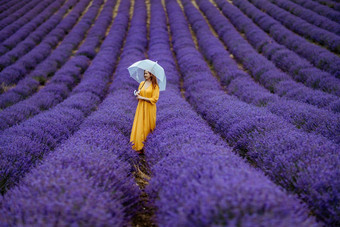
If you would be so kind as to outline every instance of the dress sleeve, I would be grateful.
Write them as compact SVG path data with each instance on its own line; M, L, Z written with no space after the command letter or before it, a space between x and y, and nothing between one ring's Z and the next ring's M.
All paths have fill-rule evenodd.
M154 104L152 105L156 104L157 100L158 102L159 96L159 87L157 84L156 86L153 90L153 93L151 98L150 99L151 104Z

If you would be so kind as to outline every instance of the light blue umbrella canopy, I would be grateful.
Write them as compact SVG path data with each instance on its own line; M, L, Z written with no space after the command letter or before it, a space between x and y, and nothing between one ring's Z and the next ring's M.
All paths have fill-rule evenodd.
M137 61L127 68L129 72L131 77L137 81L139 83L143 81L144 81L144 70L146 70L152 73L157 79L158 84L160 89L160 91L164 91L166 87L166 78L164 70L157 62L148 59L144 59L146 60Z

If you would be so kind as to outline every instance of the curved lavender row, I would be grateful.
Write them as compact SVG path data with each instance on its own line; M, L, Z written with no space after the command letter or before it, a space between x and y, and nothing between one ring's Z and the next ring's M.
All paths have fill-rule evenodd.
M51 81L42 89L31 97L12 106L3 110L0 114L1 123L0 124L0 129L3 130L14 125L19 123L24 120L37 114L43 110L49 109L60 102L67 97L70 91L80 79L81 75L87 68L90 62L88 58L86 57L77 56L72 59L58 71ZM32 80L36 79L43 82L47 80L47 77L57 71L57 65L63 65L67 61L73 50L81 42L89 28L91 27L91 21L95 20L96 16L99 12L100 8L104 1L102 0L96 0L81 20L72 30L54 52L29 75L27 77ZM104 36L107 28L112 18L112 12L115 2L116 1L108 1L105 6L107 8L101 12L101 16L95 23L89 32L90 39L94 32L98 36ZM91 47L95 57L96 52L95 50L96 46L90 46L89 50ZM82 45L88 45L88 43L84 43ZM35 88L39 85L37 82ZM31 89L35 87L30 86ZM99 29L96 27L102 27Z
M25 1L16 1L18 2L13 1L13 5L7 8L8 7L4 7L4 9L0 9L1 15L0 13L1 19L0 25L0 30L12 23L19 18L24 15L31 10L36 6L37 6L37 2L36 1L34 5L31 1L27 1L23 0Z
M337 215L337 198L340 192L338 186L340 182L338 165L340 167L339 147L326 139L313 134L309 134L297 129L286 121L264 109L241 102L234 97L225 94L217 81L213 79L209 68L200 54L196 49L186 22L181 11L173 9L167 11L170 18L170 25L173 33L172 40L179 66L184 77L185 96L199 114L233 147L234 151L245 157L259 168L277 184L297 194L309 205L311 210L322 220L328 223L338 223L340 219Z
M134 212L130 206L137 202L138 191L135 183L131 181L131 176L126 161L117 158L117 155L124 158L130 155L136 155L128 144L127 138L121 134L114 125L119 122L115 112L120 112L121 109L114 95L109 94L102 103L98 106L98 110L88 117L81 126L79 131L65 144L64 144L51 155L46 158L42 166L52 166L47 169L58 169L59 159L77 166L81 163L83 171L92 173L94 178L99 182L95 185L104 186L105 193L110 190L111 198L105 198L105 201L101 201L103 193L97 194L101 195L100 199L91 196L89 206L86 207L91 215L92 225L96 226L102 224L112 226L127 226L127 220ZM111 218L103 221L103 215L108 213L113 205L114 199L120 200L119 205L124 203L125 207L116 211L121 217L123 212L126 217L123 223L110 223ZM5 195L7 196L6 205L12 208L15 203L18 199L23 204L27 204L27 201L34 200L33 196L28 196L23 193L18 193L10 191ZM34 210L34 217L42 218L45 204L43 204L34 209L30 206L23 209L18 208L16 212L7 213L7 217L13 217L13 213L27 214L26 210ZM98 213L99 219L92 219L92 213L97 213L95 204L101 203L110 205L109 207L105 206L106 210L100 209L102 213ZM65 187L73 193L78 191L76 188L64 186L72 182L73 173L70 177L65 177L67 182L61 185L54 186L54 188ZM23 186L26 190L30 191L34 190L34 180L30 183L29 177L20 182L20 186L27 182L28 186ZM125 13L120 16L127 22L129 10L127 1L122 1L122 5L125 4ZM46 197L47 193L43 189L50 186L48 183L40 186L39 197ZM85 187L81 187L81 195L87 198L88 191L92 192L92 188ZM123 41L123 37L118 31L125 31L126 26L119 30L114 34ZM43 168L38 167L38 173L40 177L35 179L41 179L41 175L46 175ZM73 199L70 205L70 201L63 201L64 209L73 205ZM120 62L118 66L118 71L126 71L126 67ZM76 220L90 222L85 214L82 219L76 218ZM63 213L62 218L58 218L58 222L71 215ZM121 102L122 107L126 106L126 103ZM57 157L57 161L54 161L51 157ZM119 100L124 97L118 94ZM79 150L85 154L80 156ZM64 176L65 171L64 170L60 173ZM137 159L133 156L128 159ZM76 163L73 159L77 156ZM48 200L46 204L51 203ZM10 218L11 221L16 218ZM124 46L124 50L128 49ZM131 29L134 29L132 24ZM114 188L114 193L111 192ZM115 190L117 187L119 191Z
M0 42L4 41L8 37L14 33L21 27L27 23L34 18L49 5L53 3L55 1L49 0L39 1L35 0L37 1L32 1L28 4L22 7L21 9L2 20L1 19L0 26L1 31L0 36Z
M78 138L70 140L77 146L68 145L54 153L45 159L43 163L27 175L20 183L20 185L7 193L4 198L0 198L0 218L4 226L16 226L19 224L23 226L98 226L126 226L129 219L126 206L135 203L138 197L136 187L129 173L129 166L124 162L120 160L114 152L119 148L119 144L121 137L118 132L106 127L111 138L115 143L115 147L108 149L99 148L95 142L85 140L89 138ZM90 128L101 134L104 134L101 129L95 128ZM98 135L90 134L93 138Z
M23 193L24 190L30 192L36 190L34 184L36 180L29 181L32 177L39 180L46 175L44 185L39 184L38 199L47 197L48 192L45 188L51 187L49 180L57 175L58 179L64 177L62 183L53 186L52 199L60 193L61 188L65 187L67 195L79 192L83 196L90 199L89 204L84 211L89 213L90 217L83 216L77 217L62 212L61 218L57 218L59 222L71 216L78 222L85 220L89 223L92 219L92 225L97 226L101 224L109 226L128 226L126 220L136 211L130 206L137 202L138 191L136 185L131 180L131 176L126 161L137 160L136 153L132 151L126 135L122 135L118 125L130 125L133 115L132 106L136 106L136 101L130 91L123 89L116 83L121 78L126 78L130 81L126 68L131 63L131 59L144 56L143 51L146 45L146 31L144 23L144 33L135 31L141 31L139 23L145 20L145 7L141 6L142 1L136 1L135 10L126 44L123 51L122 57L118 65L111 88L113 92L109 94L99 106L97 111L93 112L82 124L79 129L70 139L44 160L42 165L33 170L34 174L29 173L20 183L18 188L7 191L6 210L12 209L5 214L11 224L23 216L30 220L30 214L38 220L44 217L47 204L54 203L48 199L38 205L27 205L29 201L34 200L32 193ZM93 178L99 181L96 185L104 188L104 193L95 193L101 195L99 200L94 196L86 196L95 190L80 184L80 191L74 188L72 171L79 172L93 174ZM106 204L112 204L115 199L119 199L119 204L124 203L125 207L118 212L122 217L122 210L127 217L124 223L117 225L111 225L103 215L108 214ZM50 169L60 169L68 163L75 167L68 176L68 170L60 172L55 171L50 174ZM71 208L77 201L70 199L59 203L60 209ZM123 42L124 38L120 32L124 32L128 28L122 24L121 29L110 32ZM122 1L121 7L125 3L125 14L120 15L127 25L129 9L127 1ZM96 202L101 204L103 194L106 196L104 203L106 210L99 208L102 213L98 213ZM121 121L129 108L129 122ZM81 182L86 182L88 177L80 176ZM111 196L107 197L106 192L114 190ZM113 40L107 40L106 44L112 44ZM93 213L98 214L99 218L95 219ZM15 218L15 214L20 214L19 218ZM27 212L33 210L33 215ZM71 183L71 188L66 184ZM53 221L56 215L52 215ZM117 193L115 188L120 189ZM130 100L125 98L131 96ZM122 117L117 118L117 114ZM22 209L19 205L23 204ZM90 183L88 185L95 185Z
M4 10L11 8L9 7L13 7L15 4L19 4L17 3L21 1L19 0L4 0L0 2L0 8L1 12L6 11Z
M309 219L304 205L299 204L299 201L281 190L260 172L251 167L242 159L231 152L231 148L226 145L193 110L181 96L178 88L179 76L170 48L169 42L164 41L168 37L164 12L160 1L152 1L151 10L150 39L150 47L149 56L153 59L157 59L164 68L171 83L167 83L167 90L162 94L162 99L158 102L157 119L157 126L154 132L148 138L145 145L146 157L151 164L152 177L146 189L152 201L156 206L156 221L159 226L231 226L237 224L243 226L269 226L275 223L279 226L317 226L313 219ZM174 2L167 1L167 11L175 11Z
M260 54L244 39L227 19L222 14L217 14L219 18L213 17L211 23L214 28L227 46L232 54L250 71L256 81L257 81L268 90L278 95L289 99L307 103L315 106L336 112L340 112L340 101L339 97L306 87L302 84L296 82L286 74L277 69L273 63Z
M321 5L315 2L308 0L290 0L298 4L319 14L320 15L324 16L338 23L340 23L340 13L326 6Z
M307 132L313 132L319 134L328 138L334 142L340 144L340 116L329 111L323 110L307 104L290 100L287 100L269 92L258 84L247 74L239 69L236 62L230 58L230 54L219 40L212 33L203 17L194 7L190 2L183 0L186 14L191 26L195 32L200 49L208 61L212 63L221 81L222 85L226 86L228 93L233 94L241 100L245 102L253 104L257 106L264 107L271 112L282 117L286 120L293 124L298 128L301 128ZM203 12L208 12L208 18L215 17L219 14L218 10L208 1L197 1L200 8ZM225 23L219 17L215 19Z
M310 23L327 30L338 35L340 35L340 26L339 24L317 14L311 11L291 2L288 0L271 0L269 1L273 3L289 12L298 17L305 20Z
M322 108L336 112L340 112L340 101L339 97L308 88L294 81L286 74L278 70L273 63L268 60L256 51L252 47L236 30L233 26L225 17L218 13L219 18L213 17L211 23L223 41L228 47L233 55L240 60L245 67L250 70L254 78L266 88L271 91L279 95L288 99L304 102Z
M340 10L340 4L336 2L325 0L312 0L315 1L321 4L334 9L338 11Z
M73 58L65 65L56 74L51 81L41 90L28 99L19 102L14 105L7 108L0 112L0 130L4 130L8 128L32 117L42 112L51 108L61 102L69 96L72 89L81 79L81 74L87 69L90 64L90 59L84 56L82 57L78 56Z
M305 83L303 84L314 89L320 89L324 91L335 95L340 96L340 80L328 73L315 68L307 61L299 56L294 52L285 47L277 43L263 31L259 28L236 7L225 1L217 1L215 1L222 12L240 32L244 33L247 39L254 48L265 56L274 63L277 67L291 75L296 81Z
M0 7L2 7L10 3L10 0L4 0L0 3ZM14 0L14 2L15 2L15 1Z
M47 79L55 74L58 68L62 67L72 54L72 50L78 47L79 43L81 42L84 37L86 32L90 26L91 17L96 16L93 14L89 14L90 18L84 19L77 24L66 36L64 39L52 53L44 60L35 67L33 71L32 71L21 80L20 80L16 86L11 89L0 95L0 108L5 108L14 104L26 98L30 95L34 93L37 89L39 85L44 85ZM67 2L73 5L77 0ZM68 8L73 6L69 5L69 6L65 5L67 9ZM96 6L96 9L91 9L95 11L99 7L100 6Z
M280 22L289 29L306 38L319 43L319 44L336 53L340 53L340 37L328 31L321 29L316 26L312 25L304 20L297 17L275 5L267 1L259 0L250 0L250 2L260 9L264 11L269 15Z
M328 51L321 47L311 43L287 29L285 27L262 11L258 9L247 1L243 0L233 0L233 4L237 6L240 9L258 25L262 29L267 32L279 43L284 45L298 54L308 60L314 65L319 68L330 73L339 78L340 78L340 58L336 55Z
M112 216L116 211L120 220L119 226L126 225L129 218L134 212L133 207L139 195L138 189L131 177L131 172L126 160L136 159L136 153L132 151L127 139L114 125L120 123L117 113L122 114L121 110L127 103L118 101L125 97L116 91L114 94L109 94L99 106L97 111L93 112L81 125L79 130L65 143L44 159L43 164L37 167L22 180L17 188L13 188L6 193L2 210L9 223L14 223L24 217L26 223L32 220L29 224L34 224L38 220L43 219L46 214L44 212L49 204L53 204L54 199L64 190L66 195L78 193L89 200L87 204L79 204L78 198L59 201L57 209L50 208L48 212L52 212L52 220L68 224L71 217L78 223L86 222L96 226L101 224L117 226ZM121 1L120 12L114 21L115 25L103 44L107 57L112 56L118 57L119 51L112 53L115 48L111 43L123 42L124 38L121 33L127 29L129 6L129 1ZM39 184L38 201L44 198L44 202L37 205L28 202L36 199L37 195L29 192L36 191L35 185L43 176L45 181ZM84 208L76 213L62 212L71 208L76 204ZM126 65L119 61L117 77L122 70L126 71ZM132 31L136 28L132 22L130 34L134 37L138 36ZM59 184L55 184L54 178L63 179ZM53 191L47 190L53 183ZM65 166L73 165L65 170ZM140 19L134 14L135 20ZM96 204L103 204L99 208ZM128 43L124 50L129 48ZM128 58L122 58L123 62ZM97 188L101 189L99 194ZM89 175L94 181L89 179ZM61 211L61 216L57 213ZM52 193L52 199L49 198Z
M29 2L31 1L27 0L21 0L23 1L18 0L16 1L10 0L8 3L0 6L0 20L1 20L6 17L12 14L17 10L24 6L25 5Z
M133 90L138 89L138 83L131 78L127 69L134 62L145 59L145 51L147 47L147 33L146 22L147 15L146 8L146 4L144 0L135 0L134 10L128 35L125 40L125 45L122 53L120 56L120 61L112 83L109 89L109 98L113 100L116 106L107 110L113 116L117 116L113 120L113 125L119 129L122 134L128 138L130 137L134 116L138 102L133 94Z
M0 154L1 158L0 165L0 186L3 193L21 178L21 176L27 172L38 158L42 156L47 152L53 149L64 140L76 131L87 115L95 109L97 105L105 95L109 78L112 74L115 65L113 60L118 58L123 40L122 34L124 34L128 25L128 12L124 11L115 19L108 35L105 39L100 50L89 67L86 71L79 85L74 89L69 97L61 103L49 110L37 115L21 124L3 131L0 136ZM17 154L18 159L15 158Z
M0 44L0 54L2 55L0 58L0 68L2 69L12 63L22 55L18 50L22 52L27 53L30 47L34 46L41 41L44 36L42 35L48 33L61 19L63 15L67 12L68 8L73 5L69 2L65 3L65 1L56 1L46 8L40 15L36 17L31 21L26 24ZM21 46L21 50L20 48L13 48L17 46ZM19 43L24 40L25 39L24 43ZM42 34L38 35L39 31ZM26 47L22 45L29 45ZM8 53L4 55L7 51Z
M74 26L77 23L80 16L86 8L91 0L83 0L85 1L80 1L67 17L59 23L57 27L56 27L45 37L43 41L32 50L18 60L12 65L6 68L0 72L0 84L3 83L6 85L16 82L23 77L32 69L38 64L46 58L58 44Z
M84 55L91 59L96 55L96 48L103 39L105 37L105 33L107 29L107 27L110 23L112 21L113 9L116 3L116 0L111 0L106 3L102 10L102 12L98 17L94 25L89 32L84 42L78 49L76 53L76 55Z

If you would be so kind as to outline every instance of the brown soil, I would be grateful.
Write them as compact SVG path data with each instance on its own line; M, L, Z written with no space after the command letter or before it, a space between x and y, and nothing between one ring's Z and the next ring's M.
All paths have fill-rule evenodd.
M135 169L134 175L136 183L137 183L141 190L140 200L139 204L140 210L133 216L132 221L132 226L137 227L155 227L156 225L153 221L153 217L155 209L152 206L149 202L149 199L147 194L144 189L148 184L149 179L150 181L150 170L148 165L145 159L145 155L141 154L140 156L139 154L139 159L138 163L134 165Z

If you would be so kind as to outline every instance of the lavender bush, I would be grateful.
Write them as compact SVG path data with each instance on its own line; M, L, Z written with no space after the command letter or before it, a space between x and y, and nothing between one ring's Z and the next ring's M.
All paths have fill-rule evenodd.
M273 3L293 14L305 20L310 23L334 33L338 35L340 35L340 25L328 19L318 15L315 13L289 1L281 0L269 0Z
M340 4L336 2L329 0L314 0L317 2L321 4L329 7L334 9L338 11L340 10Z
M0 18L1 20L6 17L12 14L19 9L24 6L30 2L27 0L7 0L7 3L6 1L2 1L0 7Z
M52 49L51 47L55 47L58 43L60 41L65 37L65 33L71 30L78 20L81 14L88 4L90 0L81 1L63 21L55 28L53 30L44 40L31 51L22 57L12 65L11 65L0 72L0 84L3 83L7 85L15 83L24 76L39 63L47 57L51 53Z
M40 111L22 113L22 106L36 107L36 109L47 109L55 105L67 97L69 91L73 84L80 80L81 72L85 71L90 62L88 58L82 57L83 53L77 53L76 57L72 59L63 67L61 69L46 86L30 98L23 101L6 109L0 113L0 119L3 119L1 129L4 129L22 121L27 118L36 114ZM83 36L90 27L89 21L95 18L102 2L97 2L97 4L93 4L87 13L72 31L64 40L53 53L53 54L36 68L29 76L32 80L37 78L44 81L48 78L45 77L50 74L55 70L57 65L63 64L72 53L73 48L79 43L81 42ZM103 10L88 34L85 41L80 48L86 46L88 51L93 52L92 59L96 53L95 49L99 43L100 38L104 36L107 28L112 18L112 12L115 2L116 1L111 1L105 4L105 10ZM56 67L47 67L50 65L54 65Z
M167 36L165 15L160 1L152 1L151 14L149 56L161 61L166 70L169 80L174 83L167 84L167 91L159 102L158 109L157 127L148 139L145 146L147 158L151 165L152 175L150 183L147 187L150 196L157 207L155 220L159 226L191 226L276 225L282 226L289 225L317 225L312 219L307 218L305 208L299 204L298 200L282 191L258 171L248 165L239 157L231 152L231 148L224 143L193 110L180 95L178 85L179 77L169 44L163 40ZM173 1L167 1L167 12L174 11Z
M216 37L214 37L203 17L188 1L183 1L186 15L192 27L195 32L200 49L209 62L213 64L214 68L217 72L223 86L226 86L227 91L235 96L244 102L251 103L257 106L264 107L273 113L282 117L296 126L308 132L315 132L330 139L336 143L340 143L339 131L340 129L340 116L329 111L319 109L314 106L291 100L287 100L269 92L258 84L247 74L238 68L236 62L230 58L230 54ZM207 13L207 17L213 21L219 21L224 24L223 18L218 17L219 13L217 9L209 2L200 0L198 6L202 11ZM224 11L231 11L227 7Z
M0 107L0 156L0 225L43 226L61 225L66 226L122 226L139 225L138 218L153 210L152 224L164 226L336 226L340 224L338 207L339 193L339 113L340 107L338 73L339 57L323 48L314 45L285 29L268 15L261 13L247 2L240 4L255 11L262 27L273 25L267 31L271 38L235 7L228 3L216 0L221 9L239 31L208 1L173 0L165 1L158 0L144 1L88 0L54 1L42 9L28 1L4 0L0 4L2 22L15 15L21 24L15 32L0 43L1 86ZM142 159L132 149L129 140L137 102L133 94L138 85L129 75L127 67L137 61L146 58L157 61L164 67L167 77L167 90L161 93L157 106L157 122L155 131L149 134L145 144L145 160L151 168L146 170L152 178L139 190L137 184L141 179L137 167ZM330 20L311 14L316 23L322 21L325 28L333 24ZM307 47L314 55L309 58L295 49ZM8 31L19 23L12 22L1 31ZM209 24L215 28L217 38L211 32ZM36 16L31 17L31 12L38 12ZM247 40L241 38L239 30ZM226 41L225 46L218 39Z
M340 13L334 10L329 8L329 7L318 4L317 2L305 0L291 0L294 2L302 6L315 12L336 22L340 23Z
M67 99L50 110L44 112L26 121L21 124L5 130L0 136L1 152L0 175L2 184L1 191L4 192L16 182L34 165L35 161L41 157L47 152L53 149L59 144L79 129L79 126L90 113L97 108L98 104L105 96L109 79L114 69L114 65L111 60L117 58L124 38L120 35L115 34L125 32L127 26L127 22L125 18L127 12L123 10L122 15L116 18L114 23L108 36L104 41L100 51L93 60L91 65L84 74L80 84L75 88ZM18 160L13 159L16 155L20 155Z
M319 68L325 71L329 72L333 75L338 78L340 77L340 58L336 55L315 44L311 43L287 29L277 21L272 18L258 9L247 1L241 0L233 0L233 4L239 8L257 24L262 29L267 32L279 43L284 45L309 61L314 65Z
M44 36L48 33L59 23L70 7L71 7L78 1L74 0L66 3L60 2L59 1L55 2L43 11L41 16L37 17L33 20L26 24L21 28L14 34L1 43L0 48L0 52L2 55L0 58L0 65L2 69L8 66L25 53L26 53L31 49L44 38ZM58 10L58 12L55 11Z
M274 64L258 53L252 47L236 30L222 15L217 14L211 22L212 25L229 49L229 50L243 65L247 69L251 72L255 80L259 82L263 86L270 91L282 97L286 97L288 99L294 100L305 103L336 112L339 112L340 102L339 97L322 92L310 89L294 81L286 74L277 69Z
M83 128L60 148L42 160L43 162L26 175L19 185L8 192L4 197L0 198L0 218L3 225L33 225L37 226L50 225L63 225L120 226L127 225L134 212L134 206L138 199L139 191L131 175L131 168L128 163L119 157L119 152L126 147L127 142L125 137L121 136L119 131L111 126L102 125Z
M0 37L0 42L4 41L7 37L13 34L18 29L32 19L49 5L53 2L52 0L48 0L40 1L35 0L27 4L19 10L5 18L6 19L1 20L0 25L1 32Z
M75 223L80 224L89 222L95 225L128 225L127 221L137 209L133 206L137 201L138 192L137 187L132 181L128 163L137 158L128 143L128 137L122 133L119 128L126 127L127 123L117 118L117 114L122 115L130 108L129 121L133 118L133 106L136 102L131 93L130 87L130 98L127 98L128 91L126 86L117 86L117 80L128 78L126 68L131 62L131 58L143 56L143 42L138 43L142 49L136 49L136 40L146 39L146 28L143 34L138 23L146 19L142 1L136 1L134 15L124 49L108 95L99 106L97 110L88 117L73 136L57 150L45 158L44 163L33 170L38 175L44 175L48 179L60 179L64 180L54 187L57 189L52 192L56 197L64 186L64 195L77 193L89 199L87 204L81 204L81 210L76 210L80 205L77 197L71 201L65 200L61 201L56 209L48 209L53 223L54 220L67 224ZM26 215L25 209L16 209L10 205L12 201L23 204L28 208L34 211L35 220L29 216L28 221L43 220L47 194L43 189L48 187L51 183L47 182L39 191L39 199L45 199L45 201L37 206L27 206L27 202L31 200L34 196L25 196L19 191L21 187L14 188L5 195L6 203L3 209L10 223L21 220L22 215ZM119 37L123 41L124 36L117 36L117 31L122 32L127 29L126 25L117 30L119 25L118 20L125 20L121 25L127 24L129 8L125 1L121 7L125 10L114 19L117 26L113 28L103 44L109 54L112 42ZM23 186L27 191L34 190L34 183L30 184L30 176L23 178ZM49 174L44 173L46 167L54 167L48 169L65 169L65 165L70 167L65 171L54 171ZM70 209L77 212L64 212L58 217L56 213L57 209L65 210ZM20 218L12 214L21 214ZM76 184L72 183L77 176ZM71 174L75 171L81 174ZM126 54L132 52L136 55ZM125 101L133 101L127 104ZM78 184L78 188L73 187ZM16 195L19 199L14 199ZM75 209L71 207L77 205Z
M221 89L217 81L213 79L209 68L195 48L187 23L178 5L168 10L169 20L172 33L173 46L184 81L185 94L189 102L194 106L196 111L208 121L213 129L226 139L233 149L267 174L274 182L299 195L317 215L320 219L333 224L338 223L337 214L337 200L339 193L337 188L338 182L338 169L334 166L339 166L338 146L320 137L302 132L282 119L261 108L254 107L244 103L233 97L226 95ZM319 179L324 179L321 185Z
M323 29L321 29L293 15L286 11L281 9L277 6L269 2L260 0L251 0L251 2L257 7L264 10L271 16L280 22L291 30L308 39L310 39L326 47L330 50L336 53L340 53L340 38L336 35Z
M255 25L250 19L240 12L238 8L225 1L216 1L216 2L223 13L233 24L240 32L244 33L247 39L256 50L266 56L268 60L271 60L277 67L286 72L298 82L303 82L305 85L314 89L320 89L324 91L335 95L340 96L340 81L330 74L322 71L314 67L306 60L302 58L284 46L277 43L263 31ZM214 16L210 12L209 15ZM218 19L222 20L222 17Z

